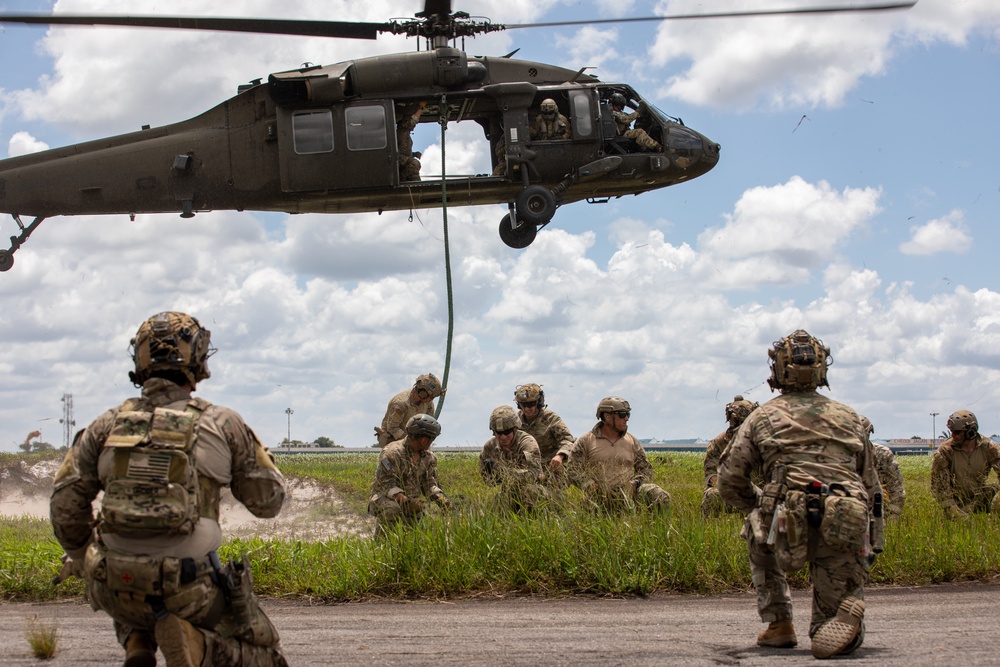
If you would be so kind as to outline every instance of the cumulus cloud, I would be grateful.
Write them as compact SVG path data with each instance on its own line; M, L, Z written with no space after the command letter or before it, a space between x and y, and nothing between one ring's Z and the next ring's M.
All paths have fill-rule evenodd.
M960 254L970 250L973 240L967 227L964 223L964 212L957 209L943 217L929 221L924 225L911 227L911 236L910 240L900 245L899 249L903 253L909 255L931 255L944 252Z
M8 149L8 155L11 157L47 150L49 148L48 144L37 139L27 132L20 131L13 134L9 142Z

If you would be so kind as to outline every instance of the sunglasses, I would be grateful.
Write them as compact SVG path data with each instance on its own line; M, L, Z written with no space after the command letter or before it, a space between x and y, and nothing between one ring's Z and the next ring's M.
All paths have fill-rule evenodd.
M612 413L621 418L628 419L630 416L630 411L622 410L618 410L620 411L615 411Z
M496 436L506 436L512 434L516 429L512 428L500 431L495 431Z
M536 402L532 402L528 403L518 403L518 407L523 410L536 407Z

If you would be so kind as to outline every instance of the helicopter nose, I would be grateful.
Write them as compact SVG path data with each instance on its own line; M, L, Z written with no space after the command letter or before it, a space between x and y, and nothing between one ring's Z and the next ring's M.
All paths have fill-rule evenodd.
M698 176L708 171L717 164L719 159L720 145L710 140L706 137L684 126L674 126L669 129L666 145L667 151L674 165L688 171L695 172Z

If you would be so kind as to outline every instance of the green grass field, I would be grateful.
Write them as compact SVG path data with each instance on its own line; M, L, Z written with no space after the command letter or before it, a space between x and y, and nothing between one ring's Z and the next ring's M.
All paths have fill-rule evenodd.
M656 591L707 594L751 589L745 546L738 534L743 520L735 514L705 521L699 511L702 490L701 453L650 454L656 481L673 495L673 510L668 520L645 512L613 517L588 512L575 488L568 492L564 503L528 517L497 514L489 509L493 491L479 480L476 454L439 453L439 481L457 506L449 515L433 508L417 528L397 531L378 543L364 537L336 537L310 542L258 538L228 541L221 550L223 560L247 551L253 562L255 589L266 596L306 598L326 602L398 597L436 599L463 596L542 595L645 595ZM929 495L929 457L899 457L908 495L902 520L886 527L886 548L872 571L872 583L883 585L916 585L952 581L993 580L1000 574L1000 524L981 514L964 524L947 523ZM38 601L83 594L81 581L73 579L56 587L51 584L62 553L46 520L0 516L0 599ZM287 476L309 479L336 488L351 512L364 513L377 457L364 454L330 455L278 455L279 466ZM808 585L804 570L790 578L793 586ZM9 455L0 455L0 466L10 462Z

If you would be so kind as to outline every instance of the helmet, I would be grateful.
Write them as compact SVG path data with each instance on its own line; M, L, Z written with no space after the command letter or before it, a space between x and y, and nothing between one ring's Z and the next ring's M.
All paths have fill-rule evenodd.
M628 401L622 398L612 396L603 398L600 402L597 409L596 415L598 419L601 419L602 414L611 412L626 411L630 411L630 405Z
M407 434L418 437L423 436L428 436L434 438L441 434L441 425L435 418L427 414L416 414L407 421L405 428Z
M541 112L546 115L554 115L558 110L556 102L550 98L546 98L541 102L540 107Z
M152 316L141 325L130 343L130 352L136 369L129 373L129 378L136 386L140 386L159 371L169 371L180 372L192 385L211 376L206 361L217 350L211 346L210 331L201 327L197 319L184 313L167 311Z
M947 427L952 433L972 431L974 433L978 433L978 422L976 416L972 412L964 410L959 410L950 415L947 421Z
M535 403L539 409L543 408L545 404L544 393L540 385L531 383L533 384L518 385L515 389L514 395L515 401L519 404L528 404Z
M624 95L616 92L611 97L611 103L612 107L620 108L623 109L626 104L626 99Z
M429 398L435 398L442 395L447 391L442 387L441 383L435 375L431 374L423 374L417 378L413 386L414 389L421 390L429 394Z
M516 429L521 427L521 419L513 408L506 405L495 408L490 417L489 424L490 430L495 433L512 429Z
M833 361L828 347L805 331L801 329L774 343L768 354L771 361L771 376L768 380L769 386L774 390L809 391L821 386L829 386L827 379L827 368Z
M725 410L726 420L731 422L735 421L737 425L741 424L749 415L753 410L760 406L758 403L745 400L741 395L737 395L731 403L727 404Z
M864 431L867 435L871 435L875 432L874 428L870 420L866 416L861 416L861 421Z

